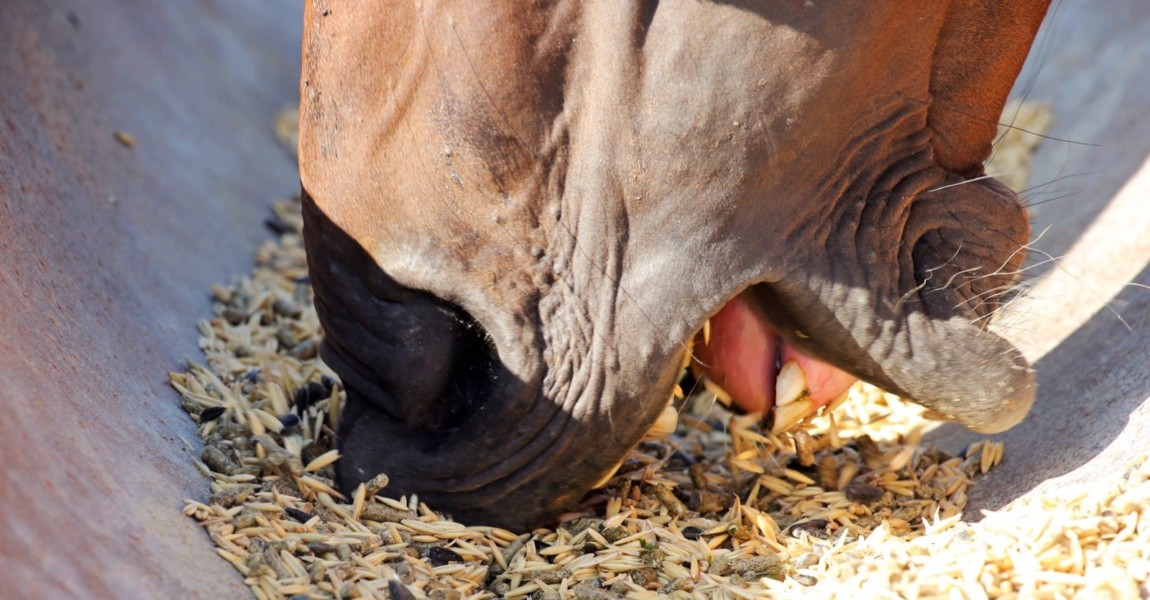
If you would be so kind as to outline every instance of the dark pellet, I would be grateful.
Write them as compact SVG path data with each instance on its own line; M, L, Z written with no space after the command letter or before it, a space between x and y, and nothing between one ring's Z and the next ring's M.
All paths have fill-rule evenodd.
M315 517L314 516L302 510L290 507L286 507L285 511L289 517L300 523L305 523Z
M462 557L454 551L444 547L438 546L432 546L428 551L428 561L434 567L442 566L454 562L463 562Z
M314 340L308 340L293 347L289 354L294 357L300 360L309 360L318 357L318 343Z
M226 409L222 406L213 406L205 409L199 414L199 423L206 423L217 419L224 414Z
M313 404L329 397L330 393L330 388L319 382L311 381L305 386L298 389L295 396L295 405L297 412L302 414Z
M874 502L882 498L884 494L884 490L867 482L862 479L856 479L847 485L844 491L847 498L853 502L857 502L867 504Z
M693 541L698 539L702 536L703 532L701 528L693 526L686 526L681 531L683 536L687 539Z
M298 427L301 421L300 417L297 414L289 413L278 417L285 432L290 431Z
M333 546L320 542L311 542L306 544L307 548L314 554L318 556L330 553L334 553L337 549Z
M246 321L247 317L247 314L241 311L232 308L228 308L223 311L221 316L231 325L238 325Z

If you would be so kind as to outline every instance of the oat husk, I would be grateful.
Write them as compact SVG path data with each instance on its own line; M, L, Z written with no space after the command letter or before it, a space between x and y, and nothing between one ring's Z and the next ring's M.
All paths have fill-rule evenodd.
M306 275L298 201L280 201L267 225L281 235L258 250L253 274L212 290L215 316L198 324L205 362L169 375L205 444L197 465L211 480L211 497L186 501L184 512L201 523L221 556L236 568L257 598L574 598L945 597L949 598L1138 597L1150 574L1150 465L1132 464L1110 487L1066 497L1049 497L1021 503L972 524L961 519L970 485L1004 459L1003 445L991 440L976 442L955 457L921 444L928 423L919 407L860 383L835 411L803 422L797 431L778 435L763 431L755 417L730 415L703 386L675 404L681 412L676 432L666 440L641 442L604 488L592 492L554 528L522 533L456 523L413 497L387 498L386 473L342 497L332 482L333 430L344 395L336 377L316 356L319 328Z

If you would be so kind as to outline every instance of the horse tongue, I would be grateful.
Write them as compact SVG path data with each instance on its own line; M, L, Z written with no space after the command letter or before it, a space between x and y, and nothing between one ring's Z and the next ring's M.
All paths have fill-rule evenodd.
M710 336L708 341L699 336L694 347L695 356L709 379L720 385L731 397L735 405L750 413L767 412L775 406L778 365L794 360L803 372L812 410L830 403L845 392L858 379L832 366L804 354L794 347L782 341L775 331L748 303L748 297L745 292L727 303L710 321ZM782 398L782 403L790 403L795 397Z
M741 294L727 303L718 313L710 318L710 340L697 339L694 348L695 357L710 380L718 384L726 391L737 406L750 413L765 412L774 406L779 339L773 330L751 310L745 294Z

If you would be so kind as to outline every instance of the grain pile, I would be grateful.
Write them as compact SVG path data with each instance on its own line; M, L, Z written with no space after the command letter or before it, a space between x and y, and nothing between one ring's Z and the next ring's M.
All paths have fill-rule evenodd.
M1020 193L1026 189L1034 152L1054 121L1050 106L1046 103L1012 99L1005 106L1000 121L995 147L986 165L986 172L1000 180L1013 190Z
M318 324L311 301L299 232L298 202L278 202L271 224L283 236L258 250L254 275L213 290L217 316L199 325L206 362L170 376L206 442L199 467L212 481L212 498L188 501L185 512L202 523L222 556L241 572L257 597L464 597L637 597L714 595L753 597L784 590L821 595L848 594L861 586L879 595L940 594L962 589L967 596L1024 594L1050 589L1065 593L1108 585L1122 593L1146 580L1149 522L1140 519L1149 489L1144 470L1135 470L1126 486L1097 497L1061 500L1019 508L972 526L959 520L971 481L1002 460L1002 445L981 441L955 457L919 445L927 423L918 408L872 388L857 385L844 405L783 437L764 433L753 418L727 415L706 391L691 396L675 437L639 445L607 487L588 496L584 512L568 515L558 528L521 535L489 527L463 527L412 498L394 500L374 495L386 482L360 487L350 499L337 494L331 479L332 431L343 394L336 380L316 356Z
M317 358L318 325L307 280L298 201L281 201L267 225L281 235L259 249L253 274L212 290L215 316L198 325L205 362L169 376L205 442L198 467L211 481L211 497L187 500L184 513L201 523L221 556L239 571L257 598L606 598L905 597L1135 597L1150 575L1150 467L1130 464L1122 481L1089 495L1035 500L970 524L961 520L969 485L1003 459L1004 447L992 441L977 442L955 457L920 444L928 424L919 408L864 384L854 387L844 405L781 436L762 431L755 418L728 414L702 386L675 405L682 411L674 436L639 444L604 488L591 492L556 528L518 534L496 528L458 524L412 497L386 499L386 477L378 477L345 498L334 489L332 433L344 396L337 379Z

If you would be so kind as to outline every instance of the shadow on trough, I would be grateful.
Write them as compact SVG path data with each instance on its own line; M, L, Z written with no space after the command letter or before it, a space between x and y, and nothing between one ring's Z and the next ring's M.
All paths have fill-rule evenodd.
M1142 414L1145 400L1150 396L1150 358L1147 354L1147 337L1150 333L1150 289L1150 266L1146 268L1109 304L1121 317L1105 307L1036 364L1038 372L1038 398L1028 417L1019 426L991 438L1005 443L1005 461L971 489L966 515L971 520L981 519L981 509L996 510L1028 492L1046 493L1081 482L1111 482L1125 470L1125 463L1150 451L1145 442L1150 439L1150 423ZM925 435L924 444L955 452L984 437L950 422Z

